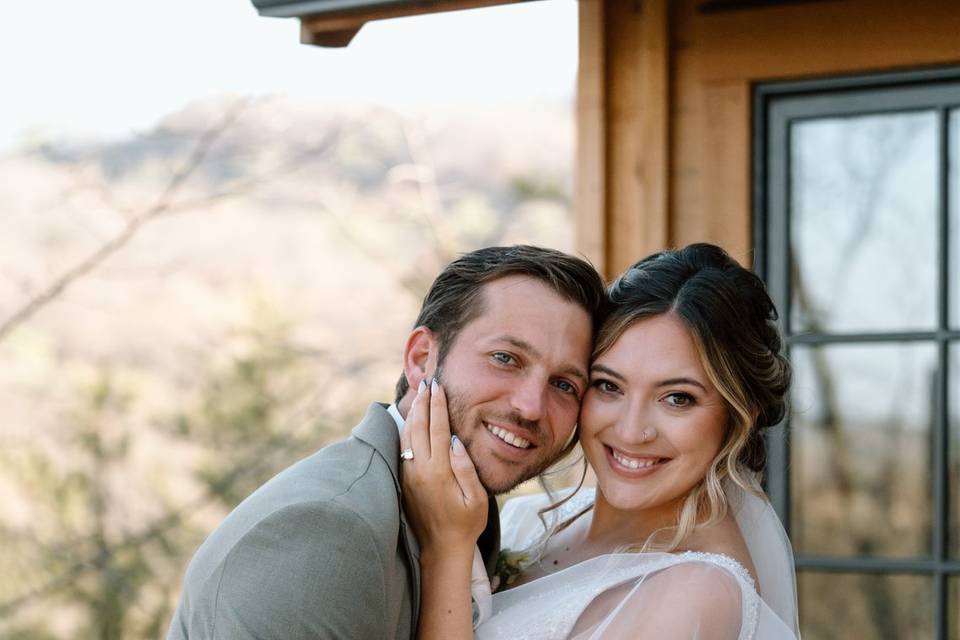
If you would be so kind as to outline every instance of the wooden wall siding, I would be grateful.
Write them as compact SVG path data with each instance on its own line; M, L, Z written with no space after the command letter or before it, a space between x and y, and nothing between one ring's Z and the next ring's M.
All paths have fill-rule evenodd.
M955 0L915 0L908 2L865 0L838 0L706 13L697 10L703 0L581 0L581 60L578 113L579 139L578 163L577 198L578 233L583 251L612 276L635 259L657 249L702 240L720 243L745 264L751 263L751 93L753 83L924 66L960 64L960 3Z

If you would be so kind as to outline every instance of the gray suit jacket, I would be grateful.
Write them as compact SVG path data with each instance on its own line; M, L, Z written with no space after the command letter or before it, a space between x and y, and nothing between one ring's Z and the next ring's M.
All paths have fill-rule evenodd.
M400 501L398 429L383 405L373 404L350 438L327 447L278 474L243 501L203 543L188 566L181 599L168 632L168 640L249 639L353 638L357 639L414 638L419 604L419 547L405 520ZM488 567L494 563L499 542L499 523L495 504L491 499L491 516L484 543Z

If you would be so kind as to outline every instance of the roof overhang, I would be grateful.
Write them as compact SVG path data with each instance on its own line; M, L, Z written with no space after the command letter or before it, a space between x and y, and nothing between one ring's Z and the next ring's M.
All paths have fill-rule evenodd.
M260 15L270 17L299 18L301 22L301 43L330 47L346 47L363 25L369 21L508 4L526 0L250 0Z

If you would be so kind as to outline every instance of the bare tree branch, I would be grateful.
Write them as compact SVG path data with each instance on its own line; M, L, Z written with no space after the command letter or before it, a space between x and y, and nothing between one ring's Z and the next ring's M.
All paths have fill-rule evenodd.
M456 245L452 240L452 233L444 224L443 204L436 176L436 168L431 156L425 133L422 126L415 126L408 119L401 117L399 120L405 144L412 164L415 169L414 179L423 208L422 223L434 241L436 253L443 264L449 261L453 252L452 247Z
M203 162L213 146L223 133L231 127L252 99L246 97L240 99L226 112L217 125L207 130L198 140L191 154L180 168L171 178L154 204L143 212L129 219L123 229L85 258L62 274L0 324L0 341L7 337L14 329L28 320L44 307L61 295L64 291L130 242L143 226L164 213L171 207L173 199L184 183Z
M337 144L341 137L341 132L338 128L332 132L319 143L310 147L291 157L270 171L247 179L235 181L226 188L194 198L187 198L171 204L163 211L162 215L176 214L193 208L248 195L256 188L275 179L288 176L307 167L309 162L322 157Z

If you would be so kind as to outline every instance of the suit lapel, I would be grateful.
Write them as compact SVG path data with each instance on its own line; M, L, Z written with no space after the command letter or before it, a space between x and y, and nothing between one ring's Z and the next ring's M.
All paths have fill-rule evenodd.
M352 435L370 446L378 453L390 470L394 481L400 525L400 537L409 559L411 586L411 601L413 610L412 629L417 629L420 603L420 568L419 563L420 549L406 518L401 501L399 433L395 421L386 410L386 405L376 403L371 404L365 417L352 431Z
M410 560L411 580L411 599L413 606L413 629L416 629L420 603L420 569L419 565L420 549L402 509L400 475L400 451L399 434L393 419L387 411L385 405L374 403L369 408L365 417L352 431L353 436L375 449L389 468L394 481L400 522L400 537ZM487 526L478 540L478 544L488 576L492 576L495 570L500 548L500 529L499 514L496 500L491 497L489 501Z
M352 431L352 435L370 446L378 452L391 471L397 493L400 494L399 467L399 434L393 419L386 410L385 405L373 402L362 420Z

